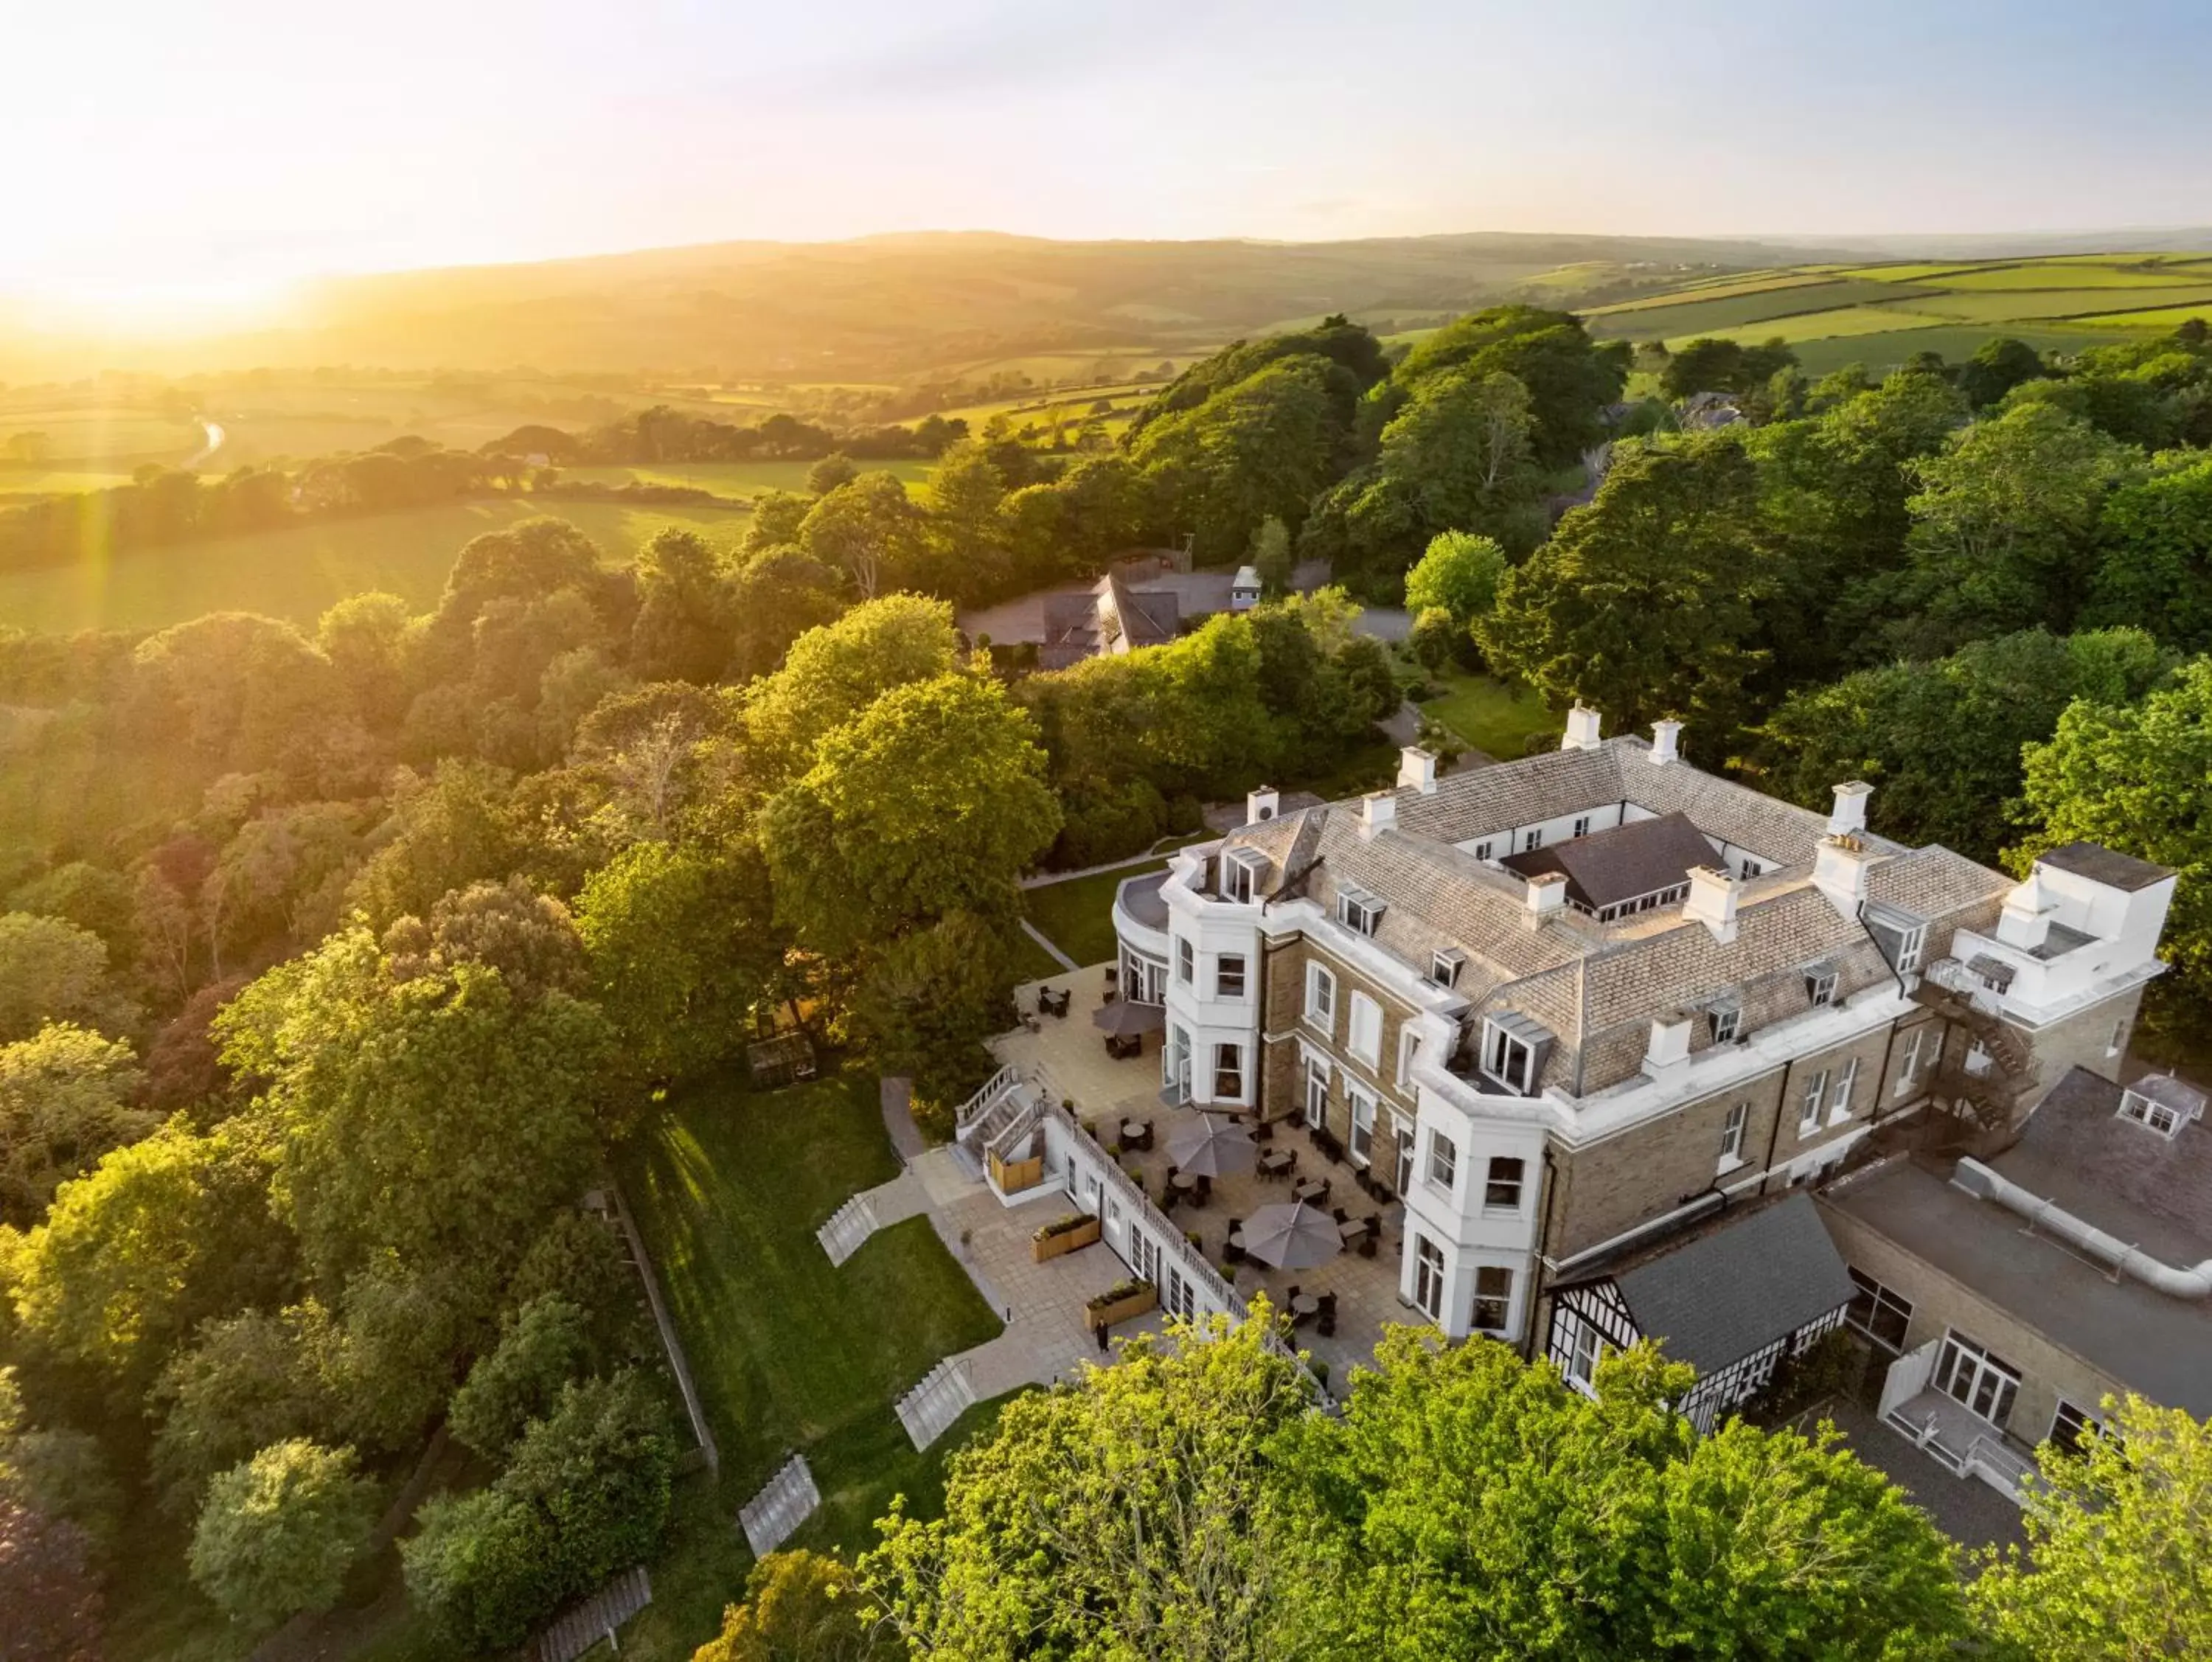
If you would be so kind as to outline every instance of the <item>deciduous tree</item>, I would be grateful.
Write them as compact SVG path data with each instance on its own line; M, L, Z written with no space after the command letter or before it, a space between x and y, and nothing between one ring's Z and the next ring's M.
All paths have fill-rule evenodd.
M374 1515L374 1488L356 1473L354 1452L295 1440L272 1445L214 1479L199 1514L189 1555L193 1580L233 1618L264 1629L301 1611L325 1610L337 1602L348 1568L366 1545Z
M60 1183L85 1172L108 1149L145 1135L159 1123L156 1116L131 1105L141 1077L130 1047L76 1026L48 1025L31 1038L0 1045L0 1221L26 1227L43 1216Z

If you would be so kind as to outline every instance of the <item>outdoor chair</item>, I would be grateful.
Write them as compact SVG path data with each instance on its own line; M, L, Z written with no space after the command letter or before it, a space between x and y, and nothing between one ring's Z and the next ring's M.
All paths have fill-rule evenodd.
M1339 1206L1333 1208L1333 1218L1340 1226L1350 1222L1349 1214L1345 1208Z
M1322 1337L1332 1337L1335 1335L1337 1318L1337 1296L1334 1292L1320 1295L1320 1308L1316 1320L1317 1332Z
M1228 1221L1228 1230L1224 1248L1224 1262L1231 1265L1243 1263L1247 1257L1240 1239L1243 1220L1231 1217Z
M1274 1125L1273 1122L1262 1119L1256 1123L1254 1133L1255 1141L1261 1143L1269 1143L1273 1141L1274 1135Z

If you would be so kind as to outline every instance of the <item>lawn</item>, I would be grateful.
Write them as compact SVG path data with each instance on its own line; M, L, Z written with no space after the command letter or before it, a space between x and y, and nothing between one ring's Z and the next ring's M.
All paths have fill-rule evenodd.
M823 1502L792 1544L857 1550L875 1540L874 1523L902 1493L921 1512L942 1505L945 1457L996 1415L997 1404L981 1403L926 1453L916 1454L891 1404L941 1358L994 1336L1000 1324L923 1217L882 1229L842 1267L833 1268L813 1233L850 1195L898 1174L870 1077L844 1075L763 1095L724 1078L686 1090L620 1151L616 1167L650 1250L722 1455L721 1482L686 1487L670 1556L654 1573L654 1609L624 1641L624 1653L681 1658L711 1635L723 1604L741 1590L749 1555L733 1525L738 1510L794 1449L805 1454Z
M1457 734L1465 742L1498 760L1511 760L1528 753L1530 740L1553 739L1564 726L1534 691L1486 674L1454 674L1440 678L1445 691L1420 705L1425 714Z
M1166 868L1165 858L1152 861L1024 890L1024 910L1030 922L1080 966L1110 961L1118 956L1111 910L1115 892L1121 880Z
M331 603L349 594L384 588L426 610L436 600L459 548L474 535L547 511L572 521L593 539L611 562L626 562L655 531L672 523L696 528L715 540L731 541L749 520L744 509L495 499L225 538L63 566L0 573L0 619L30 630L64 632L91 628L156 628L225 608L256 611L310 626Z

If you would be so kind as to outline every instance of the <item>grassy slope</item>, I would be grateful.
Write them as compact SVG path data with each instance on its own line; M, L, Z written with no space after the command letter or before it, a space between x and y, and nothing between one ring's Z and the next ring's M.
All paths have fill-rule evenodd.
M1553 738L1563 726L1534 691L1483 674L1456 674L1438 679L1445 689L1439 696L1422 703L1423 712L1454 731L1466 742L1502 761L1523 756L1531 738Z
M563 480L619 485L634 482L647 484L687 486L733 497L749 497L769 490L803 491L814 462L773 460L738 462L672 463L633 466L597 466L562 468L559 474ZM854 464L864 472L889 471L912 485L925 483L933 471L933 464L924 460L859 461Z
M62 567L0 573L0 618L27 629L61 631L98 627L153 629L220 609L250 609L311 625L327 606L347 595L379 588L396 593L419 608L435 601L459 549L472 536L543 512L569 520L586 532L611 561L625 561L658 529L671 523L690 527L718 540L730 541L745 524L744 510L719 508L635 508L611 503L492 500L239 536Z
M1024 894L1024 910L1030 922L1081 966L1115 959L1117 949L1111 911L1115 895L1122 880L1165 868L1165 859L1026 890Z
M656 1606L625 1639L624 1654L680 1659L711 1635L723 1604L740 1592L748 1555L732 1524L737 1509L794 1448L806 1453L825 1503L793 1543L854 1549L873 1540L872 1523L901 1492L924 1512L940 1504L944 1458L997 1411L984 1403L925 1455L915 1452L893 1413L893 1400L941 1357L996 1335L1000 1324L922 1218L878 1233L842 1268L831 1267L813 1232L853 1192L895 1176L899 1167L881 1127L872 1081L851 1075L760 1095L723 1080L690 1089L634 1137L617 1159L624 1189L652 1251L722 1453L719 1491L701 1482L686 1489L673 1549L656 1574Z

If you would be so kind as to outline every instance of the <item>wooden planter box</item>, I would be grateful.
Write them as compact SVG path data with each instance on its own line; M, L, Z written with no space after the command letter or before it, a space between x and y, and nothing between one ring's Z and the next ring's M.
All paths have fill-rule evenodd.
M1034 1261L1040 1263L1098 1242L1102 1237L1101 1220L1094 1215L1087 1215L1067 1227L1038 1234L1033 1240Z
M1158 1288L1147 1282L1109 1300L1103 1295L1088 1302L1085 1308L1088 1319L1093 1326L1111 1326L1151 1312L1158 1306Z
M990 1175L994 1184L1001 1193L1018 1193L1039 1184L1043 1179L1043 1159L1042 1154L1006 1162L994 1153L987 1155Z

